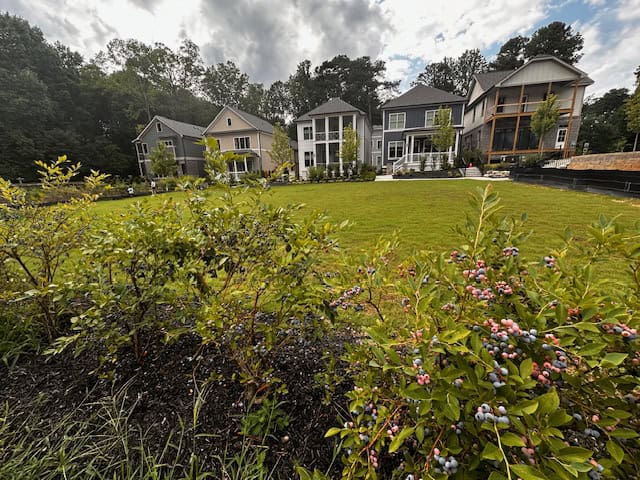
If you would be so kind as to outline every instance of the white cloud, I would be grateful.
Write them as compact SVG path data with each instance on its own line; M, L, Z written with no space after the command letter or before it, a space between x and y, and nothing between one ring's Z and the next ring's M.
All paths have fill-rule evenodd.
M314 65L337 54L344 53L351 56L367 55L387 60L388 78L401 81L405 89L428 62L441 60L445 56L457 56L467 49L490 50L516 34L527 34L544 20L551 20L560 8L575 3L575 8L597 8L594 18L583 24L573 24L585 37L584 57L579 65L597 81L589 93L600 93L617 86L632 86L633 71L640 62L637 53L640 49L640 0L583 0L560 4L550 0L318 0L1 0L2 9L24 17L42 29L49 40L59 40L90 58L105 46L112 37L135 38L147 43L160 41L175 49L185 35L201 46L207 62L232 59L256 81L267 83L277 79L286 79L299 61L308 58Z
M623 11L628 8L630 3L637 3L640 10L640 0L623 0L615 8L615 16L619 19L614 26L609 23L611 16L610 11L602 12L591 21L583 25L576 25L584 38L584 55L577 66L589 74L595 82L587 91L588 95L598 96L613 88L631 88L635 80L633 73L640 63L640 58L637 54L640 50L640 27L635 21L637 13L631 12L626 18Z

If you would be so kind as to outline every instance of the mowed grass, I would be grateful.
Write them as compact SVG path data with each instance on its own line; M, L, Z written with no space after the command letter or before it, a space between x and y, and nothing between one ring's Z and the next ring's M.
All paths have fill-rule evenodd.
M471 212L468 196L478 188L484 188L487 182L475 180L435 180L431 181L411 181L296 185L272 188L268 200L277 205L304 203L302 214L318 211L325 213L331 221L339 223L348 219L352 225L338 234L341 245L348 252L359 252L372 246L378 238L390 238L396 231L399 239L399 255L407 256L419 249L446 251L462 244L463 240L452 229L463 222L466 214ZM630 226L640 219L640 201L510 182L491 182L493 190L501 197L504 215L520 216L524 212L528 217L525 227L533 233L522 251L530 258L546 254L553 248L562 245L561 236L568 225L577 238L586 238L586 227L602 214L611 217L618 216L621 224ZM134 199L98 202L94 210L101 215L114 211L125 211ZM185 198L181 192L142 198L142 202L158 203L169 196L179 201ZM215 193L213 193L211 202L215 202Z

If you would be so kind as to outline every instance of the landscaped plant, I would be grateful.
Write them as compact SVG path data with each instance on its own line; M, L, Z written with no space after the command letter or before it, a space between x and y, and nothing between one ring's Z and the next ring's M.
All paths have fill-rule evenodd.
M51 341L61 332L61 324L67 305L67 291L60 276L69 263L72 253L81 245L89 223L88 206L98 198L107 175L92 171L91 175L85 178L84 188L77 188L75 196L66 203L60 203L46 207L41 207L28 201L26 191L0 178L0 262L4 263L6 279L3 290L0 294L0 301L6 304L29 303L35 308L34 317L27 320ZM71 180L79 172L80 164L70 165L65 155L50 163L36 162L39 167L43 190L47 191L68 187Z
M340 148L339 154L345 169L353 165L354 170L351 174L356 175L357 173L357 166L359 158L359 151L361 140L356 130L354 130L352 126L347 126L343 132L343 141Z
M444 169L448 164L448 157L444 157L452 146L453 147L455 139L455 131L452 125L452 110L449 108L440 108L436 113L435 123L436 125L436 132L433 137L433 143L440 153L440 169Z
M310 182L319 182L325 179L326 173L325 169L321 167L310 167L308 170L307 177Z
M638 333L640 316L640 229L627 233L604 217L590 228L591 241L577 244L568 231L564 247L532 262L523 258L521 222L500 217L499 199L488 188L473 198L475 213L460 230L465 242L458 250L442 255L424 253L398 265L393 259L391 241L379 245L373 253L353 265L349 294L337 296L332 306L370 325L362 342L347 357L355 383L343 425L327 432L327 436L338 435L344 448L343 478L468 479L510 480L632 478L640 471L638 435L640 414L640 360ZM630 278L624 283L604 278L597 268L609 253L628 259Z
M159 142L155 148L151 152L149 156L152 172L158 177L164 178L177 176L177 165L175 155L173 150L169 150L167 146L164 142Z
M182 221L182 212L174 202L168 200L156 208L138 203L133 205L128 213L115 215L88 237L81 251L82 259L72 285L76 293L79 313L72 319L72 335L58 339L58 351L73 343L78 353L84 349L104 347L103 360L115 361L120 348L129 347L138 362L142 363L147 352L148 345L153 343L158 336L170 337L193 308L186 296L190 281L189 274L198 258L198 252L193 246L193 233Z
M557 104L557 96L551 93L545 101L541 103L531 117L531 131L535 134L538 139L539 159L541 161L543 157L544 140L544 136L556 126L559 116L559 107Z
M312 216L300 221L294 220L293 215L298 207L279 208L266 203L262 198L266 190L260 183L244 190L222 185L222 199L219 206L213 209L206 208L205 201L197 192L190 192L189 201L192 211L193 231L199 232L200 269L196 271L193 287L201 306L197 321L197 331L205 343L212 343L224 348L238 366L238 378L245 385L247 399L252 399L258 393L268 391L269 387L280 382L273 374L273 364L276 354L292 342L305 342L322 331L323 321L320 315L324 307L326 293L318 261L332 249L334 244L329 236L334 229L319 216Z

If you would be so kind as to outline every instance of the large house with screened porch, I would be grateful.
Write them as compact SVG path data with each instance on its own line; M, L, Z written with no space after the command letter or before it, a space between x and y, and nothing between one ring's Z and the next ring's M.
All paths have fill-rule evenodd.
M447 165L453 165L463 128L463 121L466 99L439 89L424 85L417 85L400 96L387 102L382 106L383 118L382 145L383 169L390 173L402 170L438 170ZM444 152L440 152L434 144L433 139L437 129L436 116L439 109L448 110L455 135L453 144Z
M544 55L533 58L515 70L481 73L474 76L470 87L464 122L463 148L478 149L489 163L519 160L523 156L541 152L567 159L574 153L580 128L582 107L586 87L594 83L586 73L551 55ZM556 95L560 115L556 125L541 139L536 138L530 128L532 115L551 94Z
M204 176L204 146L199 144L203 127L173 120L165 117L156 115L132 142L135 146L140 176L150 178L154 176L151 166L150 155L159 143L164 143L170 153L174 156L178 175Z

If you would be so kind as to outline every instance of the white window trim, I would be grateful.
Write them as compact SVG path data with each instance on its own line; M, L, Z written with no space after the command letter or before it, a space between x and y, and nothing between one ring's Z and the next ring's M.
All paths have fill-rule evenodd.
M425 113L425 119L424 124L425 128L435 127L433 126L435 126L437 111L439 110L426 110ZM430 125L427 121L430 113L433 113L433 117L432 122Z
M142 151L143 155L147 155L149 154L149 150L148 145L147 143L141 143L142 149Z
M303 129L303 140L308 141L312 141L313 139L313 127L311 126L304 126ZM306 136L306 131L308 130L310 131L310 135L308 139Z
M402 158L404 154L404 141L389 141L388 144L388 158L389 160ZM399 156L393 156L392 158L391 153L392 145L395 147L394 150L397 151L397 144L401 144L402 154Z
M163 140L163 141L165 145L165 146L170 147L168 146L174 147L174 145L173 140Z
M161 122L156 122L156 131L160 133L161 131L162 133L162 126Z
M400 130L405 129L406 125L406 112L391 112L393 113L389 113L388 130ZM402 118L402 126L400 127L396 126L392 128L392 117L395 117L393 116L397 117L401 116Z
M377 152L379 150L381 151L383 147L382 140L378 139L376 141L376 148Z
M240 137L235 137L233 138L234 144L234 149L237 150L243 150L250 149L251 147L250 136L244 136ZM245 145L241 147L240 140L245 140Z
M305 168L310 168L314 166L314 152L305 151L303 155L303 159ZM307 165L307 160L309 160L309 165ZM308 154L308 159L307 157Z
M564 145L567 139L567 134L568 128L566 127L559 127L557 131L556 138L556 147L560 144ZM561 142L559 139L562 132L564 133L564 138Z
M231 117L228 117L226 118L227 126L231 126L232 124L232 122Z

